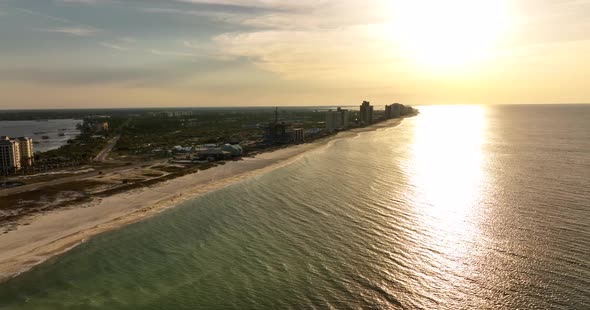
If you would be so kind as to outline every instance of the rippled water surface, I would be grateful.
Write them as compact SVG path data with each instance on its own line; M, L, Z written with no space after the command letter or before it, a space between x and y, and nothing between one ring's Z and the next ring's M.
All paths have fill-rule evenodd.
M77 124L82 122L81 120L69 119L51 119L53 120L33 121L0 121L0 135L8 136L12 138L17 137L26 136L32 138L34 142L34 152L43 152L56 149L66 144L68 140L76 137L81 132L76 127ZM45 139L41 138L45 135Z
M494 309L590 309L590 105L565 106L474 106L422 107L420 116L405 120L402 125L336 141L324 148L310 153L290 165L183 204L156 217L95 238L72 251L10 281L0 285L0 309L210 309L214 308L259 309L353 308Z

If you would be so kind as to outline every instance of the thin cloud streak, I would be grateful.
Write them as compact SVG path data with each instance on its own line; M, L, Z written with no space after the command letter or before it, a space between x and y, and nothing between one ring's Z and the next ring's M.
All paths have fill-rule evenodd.
M88 5L107 4L116 3L119 1L111 0L55 0L53 1L57 3L68 4L84 4Z
M303 9L313 7L321 4L322 3L315 0L302 0L289 2L281 0L175 0L175 2L184 3L208 5L229 6L249 8L259 8L281 10L288 10Z
M153 55L164 56L184 57L196 57L197 55L190 53L174 51L168 51L155 49L151 49L150 51Z
M106 42L101 42L100 45L104 47L121 51L126 51L130 50L130 48L121 46L119 45Z
M33 30L41 32L57 33L64 34L72 36L84 37L93 35L99 31L95 29L82 28L68 27L63 27L59 28L37 28Z
M141 12L155 14L166 14L173 15L188 16L208 18L215 22L221 22L233 24L241 24L243 20L249 18L247 15L243 14L232 13L215 11L203 10L186 10L170 8L160 8L152 7L150 8L144 8L140 9Z
M161 65L148 67L142 66L134 66L118 67L110 65L104 66L89 65L84 67L66 68L37 68L29 66L20 66L9 68L0 68L0 80L2 83L11 82L22 82L46 85L72 86L79 87L88 87L100 85L106 85L124 87L144 86L155 87L159 87L164 86L168 87L180 84L185 80L191 77L193 74L195 63L187 59L177 61L169 63L165 66Z
M97 29L96 28L85 24L67 19L66 18L58 17L43 13L27 9L20 8L16 8L17 11L31 15L41 17L58 22L74 25L81 26L85 28L93 29Z

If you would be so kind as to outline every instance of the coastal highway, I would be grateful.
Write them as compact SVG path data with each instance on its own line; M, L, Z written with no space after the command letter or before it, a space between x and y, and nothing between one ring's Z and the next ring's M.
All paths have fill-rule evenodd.
M103 148L95 158L94 161L97 162L104 162L122 135L118 134L109 141L107 145Z

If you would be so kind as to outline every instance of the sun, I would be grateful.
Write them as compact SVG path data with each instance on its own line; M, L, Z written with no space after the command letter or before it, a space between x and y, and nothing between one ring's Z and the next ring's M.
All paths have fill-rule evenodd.
M390 8L395 16L392 25L392 31L399 46L405 55L423 66L436 67L449 67L466 66L485 59L492 55L499 40L506 31L509 23L509 12L506 0L400 0L391 2Z

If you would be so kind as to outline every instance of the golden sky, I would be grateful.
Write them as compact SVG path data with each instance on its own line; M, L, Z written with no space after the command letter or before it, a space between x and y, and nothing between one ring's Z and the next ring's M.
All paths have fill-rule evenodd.
M353 105L365 99L380 104L399 102L416 105L466 103L484 104L509 103L573 103L590 102L590 0L411 0L325 0L321 1L237 0L0 0L0 109L33 108L188 106L325 105Z

